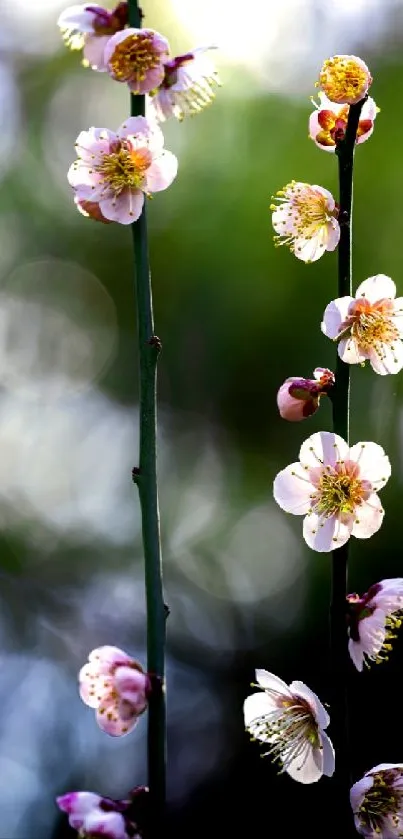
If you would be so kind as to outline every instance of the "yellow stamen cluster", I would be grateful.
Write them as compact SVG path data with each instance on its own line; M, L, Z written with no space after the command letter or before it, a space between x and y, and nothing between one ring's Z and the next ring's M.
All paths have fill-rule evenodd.
M359 101L364 97L371 83L372 79L365 64L353 56L335 56L324 61L319 77L319 85L324 92L331 101L337 103L353 103Z
M145 174L151 163L151 154L148 149L142 148L133 150L123 141L116 150L104 155L101 162L95 167L97 172L102 175L106 185L113 190L117 196L126 188L133 189L140 189L144 186L145 180Z
M278 697L278 709L253 721L249 729L253 739L257 739L270 742L270 748L264 754L269 755L286 769L293 759L299 755L303 756L307 742L314 748L318 748L320 744L318 733L318 724L308 703L298 696L292 698Z
M381 358L385 356L383 345L393 345L393 342L399 339L399 332L389 316L380 310L372 309L367 311L361 312L353 324L351 330L351 334L363 351L367 352L374 349Z
M357 506L361 504L365 493L363 482L354 475L345 470L343 463L335 465L336 467L327 466L320 477L317 492L313 497L314 502L313 509L316 513L323 515L327 517L340 514L353 514Z
M385 619L385 638L381 648L374 659L375 663L379 664L389 660L389 654L392 650L393 646L393 642L397 637L396 631L400 629L403 621L402 620L401 613L389 614ZM370 664L366 659L366 663L369 668Z
M383 832L383 821L388 818L393 822L396 827L399 825L399 811L401 811L403 800L403 790L395 787L394 784L398 777L397 770L390 769L373 774L373 784L371 788L366 791L363 801L356 815L361 823L362 827L367 830L371 830L377 835L381 836Z
M115 79L122 82L131 81L139 84L144 81L148 72L160 65L161 59L159 52L154 48L154 34L146 30L138 34L129 35L123 40L117 44L109 61L109 65L111 72Z

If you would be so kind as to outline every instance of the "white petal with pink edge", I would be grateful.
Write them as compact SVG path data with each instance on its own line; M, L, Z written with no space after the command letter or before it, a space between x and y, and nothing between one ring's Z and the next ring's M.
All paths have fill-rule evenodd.
M333 466L339 461L346 460L349 456L349 447L345 441L338 435L332 432L322 431L314 434L305 440L300 449L299 456L302 465L309 468L316 467L323 465L329 465Z
M163 150L164 142L164 138L163 133L159 127L154 121L142 116L128 118L119 128L117 132L117 136L122 139L130 137L134 148L146 146L149 150L157 153Z
M144 202L144 195L140 190L134 191L125 188L119 196L114 196L99 202L101 211L105 218L115 221L124 225L128 225L139 218L141 214Z
M107 68L104 57L105 48L109 40L109 36L95 36L87 35L83 50L83 58L93 70L97 70L99 72L106 72Z
M373 493L367 500L362 502L360 506L356 508L356 516L352 530L352 535L357 538L362 539L370 538L376 532L380 529L384 516L384 510L376 493Z
M91 792L81 791L83 792L71 792L57 798L57 803L60 809L69 814L74 813L79 817L83 818L93 809L98 807L102 800L100 796Z
M138 81L137 79L128 81L128 88L136 95L141 95L146 94L159 87L163 80L165 73L162 62L160 66L148 71L144 80Z
M290 689L292 693L295 693L299 696L303 697L309 704L312 709L318 724L321 729L327 728L330 722L330 717L316 694L301 681L293 681L290 685Z
M290 687L281 679L275 675L263 669L256 669L255 676L257 683L264 689L273 691L287 697L291 696Z
M159 157L154 159L146 172L146 187L149 192L157 192L166 189L173 181L177 175L178 165L178 161L175 155L169 151L164 150Z
M370 303L374 303L384 298L394 299L396 295L396 286L392 279L386 275L382 274L378 274L367 279L359 285L356 291L356 298L365 297Z
M79 5L77 4L69 7L60 13L57 23L58 27L63 30L66 29L76 29L84 33L92 33L94 30L93 25L95 17L94 11L90 11L87 9L87 5ZM91 7L95 10L100 9L105 14L105 8L95 4Z
M391 466L390 461L383 448L378 444L368 441L360 442L351 447L350 452L350 458L359 465L360 471L360 477L368 481L372 484L374 490L377 491L383 487L387 482L391 474Z
M313 783L319 780L323 773L323 751L319 748L313 748L308 741L304 751L292 760L286 765L285 770L293 779L303 784L308 784Z
M340 331L341 324L345 321L348 316L350 304L354 301L354 297L346 296L344 297L335 299L329 303L325 310L321 327L322 332L328 337L332 339L337 337Z
M84 828L86 836L91 836L103 836L107 839L128 839L124 817L121 813L115 812L104 812L100 810L97 812L91 812L85 820Z
M368 353L362 351L354 338L349 336L341 339L338 345L338 355L346 364L353 364L364 363L368 357Z
M309 479L308 473L299 462L291 464L279 473L276 477L273 484L273 492L274 498L281 508L287 512L297 515L304 515L310 510L312 502L311 497L315 492L315 488Z
M310 548L318 552L330 552L340 547L347 542L351 534L353 524L353 520L346 522L342 522L334 516L326 518L313 513L308 515L304 518L303 527L303 535L306 542Z

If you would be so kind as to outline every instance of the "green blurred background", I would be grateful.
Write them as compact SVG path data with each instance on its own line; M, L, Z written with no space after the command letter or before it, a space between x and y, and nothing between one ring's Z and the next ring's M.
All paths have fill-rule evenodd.
M369 65L375 80L371 92L380 109L373 137L357 151L354 211L354 286L375 273L390 274L402 295L403 177L401 92L403 83L403 3L399 0L249 2L150 0L144 3L146 24L168 35L173 53L212 43L223 84L213 105L198 117L164 125L166 146L179 157L179 174L172 187L148 204L156 329L163 345L159 368L161 514L168 621L168 668L170 829L180 836L254 832L289 837L308 821L311 836L324 836L321 818L327 807L328 781L304 790L276 773L243 732L242 704L257 666L272 670L287 681L303 679L326 701L329 693L327 619L330 579L330 557L309 552L301 539L302 520L285 515L272 501L272 482L277 471L296 458L301 442L314 431L331 428L330 406L324 403L316 416L297 426L280 421L276 406L276 390L288 375L310 376L315 366L334 367L334 347L320 333L322 311L336 293L336 253L308 267L272 243L270 195L293 178L337 190L336 158L317 149L306 133L319 66L330 53L358 53ZM0 514L1 529L0 688L0 839L43 839L70 836L65 817L59 817L53 797L70 789L88 789L119 798L145 779L145 718L129 737L116 741L103 736L77 695L76 674L92 648L107 643L121 646L144 660L144 603L138 497L130 476L137 459L137 358L131 238L127 228L93 223L76 212L66 178L78 132L94 124L116 129L129 112L126 87L81 67L78 55L65 50L55 24L63 5L57 0L18 0L4 8L0 40ZM392 462L392 478L381 495L387 514L381 531L367 543L352 540L350 590L362 591L381 578L401 575L402 411L403 376L382 378L362 368L352 370L351 441L374 440L383 445ZM402 760L403 744L397 683L403 658L398 646L391 663L361 676L351 673L353 778L377 763Z

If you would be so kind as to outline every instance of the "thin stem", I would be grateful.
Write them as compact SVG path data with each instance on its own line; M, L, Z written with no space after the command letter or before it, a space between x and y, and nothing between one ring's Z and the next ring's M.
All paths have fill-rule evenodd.
M144 557L147 619L147 670L153 677L153 690L150 697L148 713L148 784L150 792L150 835L153 839L161 834L164 821L166 773L166 723L164 686L165 666L165 634L166 610L163 593L157 474L157 410L156 397L157 363L161 345L154 333L152 294L148 252L146 211L145 206L140 218L131 225L134 245L135 279L137 310L140 384L140 439L139 468L134 470L134 479L138 486L141 508ZM129 0L129 25L135 28L141 27L142 14L135 0ZM145 114L145 96L131 95L131 116L140 116Z
M344 837L357 835L353 826L351 809L349 805L349 792L351 785L348 722L347 682L348 650L348 640L346 622L346 596L348 592L348 542L332 553L332 585L330 609L330 632L332 679L331 724L333 742L336 754L336 769L334 777L336 798L335 814L339 821L339 829ZM363 100L355 105L350 106L345 138L337 144L336 153L338 158L339 178L339 208L340 240L338 248L338 297L352 296L352 249L351 245L352 229L353 169L356 136ZM332 396L333 418L333 431L349 442L350 391L350 367L341 360L337 354L336 369L336 382Z

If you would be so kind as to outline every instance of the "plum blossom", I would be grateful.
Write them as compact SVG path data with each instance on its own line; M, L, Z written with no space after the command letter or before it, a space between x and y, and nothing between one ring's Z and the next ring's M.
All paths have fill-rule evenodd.
M309 136L321 150L335 153L337 143L344 140L349 112L349 105L338 105L330 101L321 90L318 94L319 104L312 100L315 107L309 118ZM374 121L379 110L372 98L368 97L364 103L361 112L356 135L356 143L360 144L369 139L374 129Z
M326 60L323 65L320 72L318 85L331 102L339 104L355 104L365 97L372 82L372 78L369 69L365 63L361 58L351 55L336 55Z
M119 2L112 12L96 4L73 5L62 12L59 17L57 22L66 43L73 50L83 50L83 63L95 70L105 72L107 68L104 59L105 48L110 38L117 32L124 29L128 22L128 2Z
M104 128L92 128L79 134L76 143L77 160L71 166L68 173L68 180L74 190L76 203L84 213L102 220L116 221L122 224L129 224L140 217L144 201L144 196L166 189L173 181L177 172L177 158L170 152L163 148L164 139L160 127L140 116L127 119L116 133Z
M356 831L368 839L397 839L403 835L403 764L395 764L385 763L376 766L370 770L357 782L353 785L350 791L350 801L354 816Z
M272 220L273 227L277 235L273 237L277 246L284 244L288 246L297 258L305 262L312 262L318 260L325 251L333 251L337 247L340 236L340 228L337 219L338 212L334 198L329 191L319 186L300 182L292 181L272 197L278 204L272 204L269 208L273 211Z
M381 274L366 279L357 289L355 298L347 296L333 300L326 308L321 327L324 334L338 343L338 354L343 361L350 364L364 363L368 359L374 371L380 375L395 374L403 368L403 297L396 298L396 287L391 278Z
M96 710L96 721L101 729L112 736L121 736L132 730L136 724L139 717L146 709L151 688L150 677L143 671L142 666L121 649L111 646L103 646L92 651L89 655L88 663L82 667L79 673L79 690L81 698L85 704Z
M275 675L259 668L256 674L257 685L261 690L248 696L244 703L244 719L246 729L253 738L269 744L269 749L266 753L281 764L281 771L286 772L295 780L305 784L309 784L318 781L322 775L332 776L335 764L333 745L325 731L330 721L327 713L317 696L303 682L293 681L289 686Z
M164 77L158 88L151 92L148 106L152 115L161 123L172 116L181 121L186 116L198 113L210 104L215 99L215 92L214 88L220 85L220 80L212 62L205 52L213 47L202 47L176 57L164 64Z
M92 792L76 791L57 797L56 802L59 808L68 815L70 827L78 831L81 838L95 839L99 837L105 839L139 839L137 825L133 818L136 790L132 799L125 801L116 801L112 799L102 797Z
M166 38L154 30L150 29L142 29L128 28L123 31L119 31L109 39L104 51L104 59L108 72L115 81L127 83L131 91L135 94L145 94L159 87L163 80L165 73L164 66L169 56L169 44Z
M335 381L334 374L326 368L318 368L313 371L314 379L307 379L300 377L293 377L287 378L277 393L277 403L280 414L282 418L293 422L303 420L315 413L319 406L320 399L322 395L327 395L333 386Z
M380 445L370 442L360 442L351 447L339 436L331 432L322 431L312 435L302 444L299 455L299 462L292 463L276 476L273 487L274 498L282 509L295 515L304 515L303 536L309 547L318 552L328 552L340 547L347 542L351 535L361 539L369 538L381 527L384 512L377 493L386 483L391 473L390 461Z
M360 597L358 594L348 594L347 599L347 613L349 641L348 646L351 659L358 670L362 671L364 663L368 666L372 662L380 663L388 659L388 654L392 648L392 642L396 637L395 631L399 629L402 623L403 597L403 578L393 578L384 580L371 586L368 591Z

